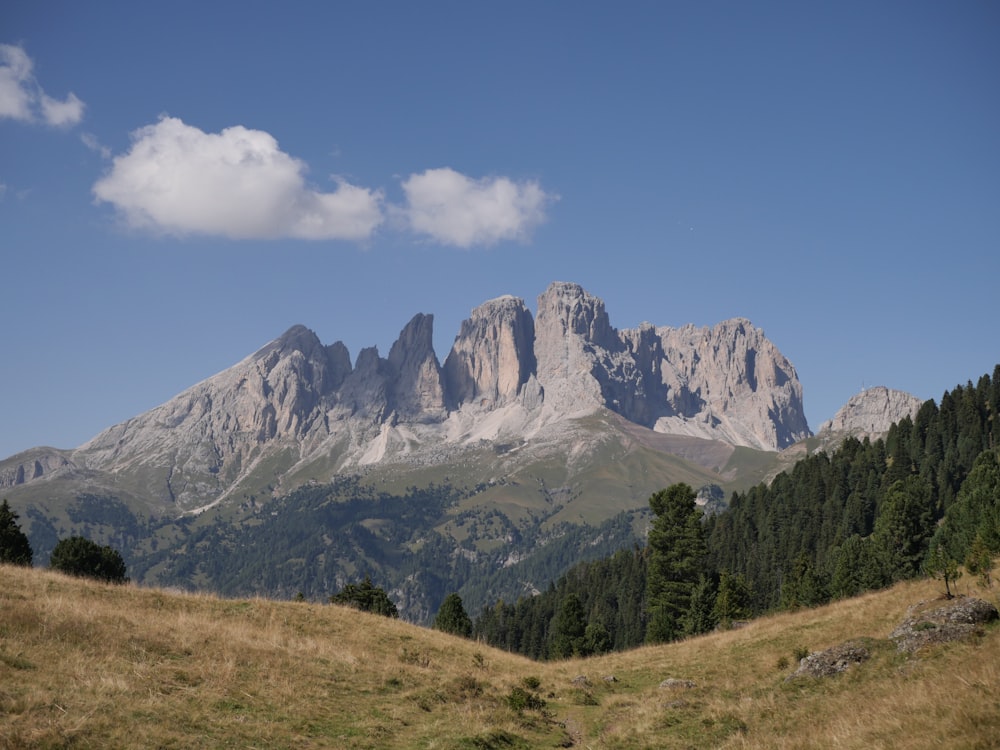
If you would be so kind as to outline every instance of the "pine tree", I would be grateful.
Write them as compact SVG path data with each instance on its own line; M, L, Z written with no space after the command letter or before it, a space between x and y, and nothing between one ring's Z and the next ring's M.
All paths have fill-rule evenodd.
M822 576L818 573L804 551L799 556L786 576L782 587L781 598L781 606L786 609L796 609L800 607L814 607L824 603L829 599L826 584Z
M890 582L886 575L884 563L872 537L862 537L852 534L833 554L833 569L830 585L830 592L834 597L841 598L851 597L866 591L882 588Z
M684 619L683 628L683 635L694 635L711 631L718 625L714 612L717 588L717 582L713 576L702 574L697 585L693 588L689 609Z
M375 587L368 575L361 584L347 584L341 592L329 598L330 603L350 606L356 609L393 618L398 618L399 614L396 606L388 597L387 593L380 587Z
M982 585L988 588L992 587L991 575L993 567L992 555L981 534L976 534L965 560L965 566L969 573L978 576Z
M585 655L585 646L587 622L585 612L579 596L572 592L563 601L559 611L553 622L551 651L553 658L565 658L577 655Z
M433 627L444 632L465 637L470 637L472 630L472 623L464 607L460 596L456 593L452 593L445 598L434 620Z
M925 569L930 576L936 579L942 579L946 587L946 599L952 599L953 595L950 589L950 584L955 582L961 575L958 562L947 553L943 545L937 545L930 552Z
M32 561L32 550L28 539L17 522L19 515L10 509L8 502L5 498L0 505L0 562L31 567Z
M122 584L127 583L129 579L126 574L126 566L119 552L107 545L102 546L82 536L74 536L58 541L50 556L50 568L72 575L91 578L111 583Z
M707 551L701 519L702 515L695 502L696 494L689 485L680 483L652 495L648 501L656 517L648 539L649 564L647 582L647 605L649 609L649 621L647 627L647 642L663 642L678 638L683 632L683 619L690 607L692 593L703 571Z
M720 575L720 579L713 609L713 616L722 628L727 629L731 627L734 622L747 619L752 615L752 589L742 574L731 574L727 571L723 571Z
M913 577L918 574L934 529L929 488L916 475L903 480L898 480L891 485L878 512L873 537L877 545L886 555L887 574L890 580L895 581Z

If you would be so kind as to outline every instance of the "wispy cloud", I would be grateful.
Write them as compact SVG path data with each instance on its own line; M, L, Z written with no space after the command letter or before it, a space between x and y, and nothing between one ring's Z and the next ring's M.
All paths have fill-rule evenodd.
M8 118L28 123L41 122L52 126L65 127L75 125L82 119L85 105L72 91L64 100L55 99L44 92L33 74L33 62L21 46L0 44L0 118Z
M95 134L87 132L81 134L81 140L86 147L99 155L104 159L110 159L112 155L111 149L100 142Z
M172 117L162 117L158 123L135 130L130 151L114 158L110 171L93 186L96 200L112 204L131 226L182 235L194 233L240 238L282 238L363 240L371 236L383 219L381 192L353 185L335 176L336 190L322 193L305 184L306 164L279 149L277 141L268 133L239 126L227 128L218 133L207 133Z
M402 182L406 203L399 210L409 229L442 243L465 248L475 245L491 245L502 240L526 240L536 226L545 221L545 207L557 197L546 193L536 181L515 182L506 177L470 178L450 168L438 168L411 175Z

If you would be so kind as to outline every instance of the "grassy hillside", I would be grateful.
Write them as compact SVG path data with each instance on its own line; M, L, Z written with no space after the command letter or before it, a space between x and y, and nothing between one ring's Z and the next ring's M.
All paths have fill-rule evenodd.
M1000 629L993 627L975 641L934 647L909 658L898 654L886 638L913 602L939 596L939 582L915 582L820 609L764 618L738 630L593 659L538 663L398 621L331 606L260 600L229 600L132 587L113 587L38 570L2 567L0 594L0 748L55 747L181 747L522 748L570 746L614 748L992 747L1000 733ZM799 649L820 650L857 637L872 637L874 658L834 678L787 680ZM994 591L983 592L966 576L958 588L996 602ZM695 687L660 688L666 678L694 681Z

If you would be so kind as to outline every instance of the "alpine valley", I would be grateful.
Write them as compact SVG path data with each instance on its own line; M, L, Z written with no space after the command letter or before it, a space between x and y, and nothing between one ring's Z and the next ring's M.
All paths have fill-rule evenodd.
M143 414L109 428L75 450L34 448L0 462L0 489L23 518L38 563L44 564L58 539L77 533L120 550L138 583L241 595L322 599L367 575L387 589L406 619L426 623L449 592L459 592L471 612L502 597L509 601L547 585L570 566L641 542L649 525L648 496L677 481L700 489L700 503L721 505L728 492L756 484L804 454L851 434L877 435L921 405L916 397L879 387L857 396L813 438L804 415L801 384L792 365L761 330L742 318L707 326L613 328L602 301L575 284L556 282L539 295L534 317L522 300L506 295L473 309L442 364L432 348L432 315L418 314L405 326L385 358L374 348L362 349L354 363L342 342L325 345L306 327L295 326L239 363Z

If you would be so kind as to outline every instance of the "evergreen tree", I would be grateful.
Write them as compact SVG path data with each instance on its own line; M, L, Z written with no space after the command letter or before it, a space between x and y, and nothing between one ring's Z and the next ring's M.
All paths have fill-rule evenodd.
M8 502L5 498L0 505L0 562L31 567L32 561L32 550L28 539L17 522L18 514L11 510Z
M903 580L917 575L928 548L928 544L933 531L933 520L929 488L918 476L911 476L904 480L897 480L890 487L878 512L873 537L876 544L885 554L886 574L891 581Z
M714 609L716 598L717 584L712 576L702 574L692 593L690 606L684 621L683 635L694 635L711 631L718 625L718 621L714 614Z
M977 534L965 559L965 566L970 574L978 576L982 585L988 588L992 587L991 575L993 567L992 555L982 536Z
M949 555L942 545L937 545L930 552L925 569L930 576L936 579L942 579L946 587L946 599L952 599L953 595L950 589L950 584L956 581L961 575L957 561Z
M50 556L50 568L64 573L119 584L127 583L129 579L126 574L126 566L119 552L108 546L102 546L82 536L74 536L58 541Z
M580 597L574 593L568 595L563 601L559 611L553 622L551 653L554 658L565 658L577 655L585 655L585 646L587 622L585 612Z
M649 621L647 627L647 642L663 642L678 638L683 632L683 618L689 610L693 591L703 570L707 551L701 519L701 513L695 502L696 494L689 485L680 483L660 491L650 497L649 503L656 517L648 539L647 605L649 609Z
M889 583L885 573L885 565L871 537L863 537L853 534L838 547L833 556L833 569L830 586L830 593L837 598L851 597L866 591L882 588Z
M389 598L384 589L374 586L368 575L361 584L347 584L341 592L329 598L330 603L349 606L359 610L398 619L399 614L396 606Z
M826 583L821 575L815 568L804 551L799 556L786 576L782 587L781 598L781 606L785 609L796 609L800 607L813 607L818 606L829 600Z
M742 574L731 574L727 571L723 571L720 575L720 579L712 614L714 618L722 628L728 629L734 622L747 619L752 615L752 589Z
M1000 552L1000 462L995 451L989 450L980 454L962 485L955 500L948 509L934 540L945 545L949 553L957 559L963 559L967 555L976 536L980 536L987 549L993 552Z
M472 623L464 608L461 598L457 593L452 593L445 598L434 620L433 627L444 632L469 638L472 632Z
M587 655L596 654L602 654L612 650L613 644L610 633L603 623L599 622L592 622L587 624L584 639L584 651Z

